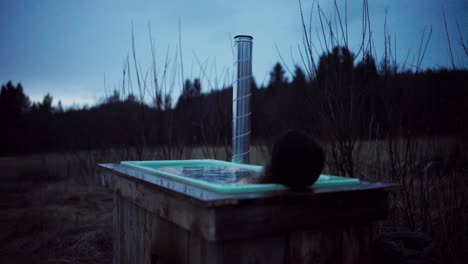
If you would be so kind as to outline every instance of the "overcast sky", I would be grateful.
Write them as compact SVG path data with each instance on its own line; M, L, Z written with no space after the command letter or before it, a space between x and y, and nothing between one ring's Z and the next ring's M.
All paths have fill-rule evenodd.
M253 74L259 84L268 83L268 74L275 62L280 60L276 46L290 67L300 60L296 47L302 40L298 2L293 0L240 0L234 1L216 0L126 1L120 0L98 1L93 0L69 1L24 1L2 0L0 4L0 84L10 80L22 83L26 93L34 101L39 101L47 93L51 93L55 103L60 99L65 106L76 104L94 104L105 96L104 75L108 90L121 83L123 62L131 50L131 29L133 24L137 56L143 72L148 71L151 60L148 29L150 22L153 39L156 44L157 64L161 74L164 67L164 58L168 53L172 63L175 61L179 35L179 18L181 22L182 52L185 78L208 77L212 85L217 75L220 83L230 82L230 78L224 77L227 69L232 71L233 57L231 46L233 37L238 34L248 34L254 36L253 65ZM450 38L454 52L455 62L458 67L468 67L468 61L459 44L459 36L456 24L458 22L462 37L468 42L467 0L374 0L369 5L373 36L378 57L382 56L383 44L383 28L386 9L389 32L397 39L397 58L402 63L410 50L409 64L415 61L423 29L432 25L433 32L422 67L427 68L450 67L450 62L441 9L445 8ZM348 27L351 49L355 52L361 36L361 1L348 1ZM319 1L326 15L333 13L333 1ZM180 90L180 69L177 69L176 84L176 96ZM313 20L313 28L320 26L315 12ZM304 8L309 10L311 1L303 1ZM203 80L204 91L209 91L208 82ZM345 0L339 0L341 9ZM318 40L314 38L314 42L318 45Z

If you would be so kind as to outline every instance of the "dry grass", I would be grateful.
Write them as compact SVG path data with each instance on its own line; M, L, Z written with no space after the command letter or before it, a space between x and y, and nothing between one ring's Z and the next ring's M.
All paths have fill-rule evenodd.
M0 199L0 223L2 232L0 232L0 263L111 263L112 244L110 235L111 223L112 196L106 190L95 185L83 184L75 177L65 178L72 175L63 171L68 167L67 160L59 155L48 155L44 158L39 156L20 157L0 161L0 171L2 171L2 181L0 188L2 195Z
M399 183L403 186L403 190L392 194L390 198L390 208L388 220L381 223L376 230L376 235L398 232L407 232L418 233L430 237L434 242L434 253L440 262L449 263L465 263L468 258L468 251L465 245L468 243L468 157L465 143L453 138L435 138L413 139L408 138L397 141L385 141L365 142L360 154L355 160L359 169L360 178L364 179Z
M116 149L78 153L63 153L17 157L6 159L0 159L0 168L2 180L0 186L0 226L0 263L110 263L112 254L111 229L112 195L106 190L98 186L95 177L97 163L136 159L131 150L114 150ZM468 253L464 245L468 244L468 171L466 153L461 155L458 142L450 138L439 138L435 139L415 139L410 142L400 141L392 142L398 147L391 158L388 150L389 142L384 140L360 142L359 152L354 157L358 174L361 179L402 183L405 190L391 195L391 208L388 220L380 223L376 229L376 236L399 231L417 232L427 235L436 242L438 258L453 263L468 258ZM230 160L224 147L209 147L209 152L206 146L187 149L182 154L183 159L214 158L224 160ZM268 158L268 148L264 146L253 146L250 163L264 165ZM159 159L158 150L145 150L146 159ZM333 173L334 169L330 163L326 169L325 173Z

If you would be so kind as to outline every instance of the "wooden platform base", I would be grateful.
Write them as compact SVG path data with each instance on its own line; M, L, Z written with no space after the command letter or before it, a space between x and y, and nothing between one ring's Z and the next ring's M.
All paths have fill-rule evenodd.
M282 264L341 263L352 264L370 263L371 226L375 221L386 218L388 206L387 197L389 191L398 187L392 184L364 182L358 185L313 189L307 192L280 191L268 193L223 195L202 190L163 178L127 169L115 164L105 164L99 176L101 183L115 192L113 213L114 264L148 264L153 263L170 264ZM151 183L145 180L152 176Z
M265 264L328 263L332 264L339 263L369 263L370 228L370 223L357 224L339 228L331 228L314 231L300 231L283 234L244 239L216 242L206 240L199 235L179 227L144 209L128 201L116 193L114 212L114 263L140 263L144 264L157 263L190 264L215 264L219 263L232 264L246 263Z

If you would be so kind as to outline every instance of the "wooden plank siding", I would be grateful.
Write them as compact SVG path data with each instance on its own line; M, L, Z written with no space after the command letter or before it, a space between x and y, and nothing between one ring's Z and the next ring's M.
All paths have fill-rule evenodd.
M298 193L284 192L254 197L250 195L240 196L209 194L194 197L190 195L136 179L117 171L107 169L100 172L99 181L114 192L113 224L114 264L141 263L145 264L156 263L193 264L228 263L284 264L291 263L369 263L372 222L386 218L388 207L387 201L388 189L380 183L372 188L372 184L366 183L361 190L354 188L338 192Z
M272 235L255 238L226 240L222 241L209 241L200 236L169 222L154 214L147 211L117 195L116 200L120 200L120 204L124 212L120 228L115 228L121 232L114 232L114 263L140 263L144 264L159 263L189 264L244 263L283 263L369 263L370 224L353 225L337 228L332 227L318 230L300 231L292 232L281 235ZM130 226L135 224L131 211L138 211L138 223L135 229Z

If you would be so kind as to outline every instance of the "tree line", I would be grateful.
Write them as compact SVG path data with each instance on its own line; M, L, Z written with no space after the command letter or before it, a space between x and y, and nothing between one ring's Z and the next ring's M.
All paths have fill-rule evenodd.
M320 57L314 76L310 76L298 66L292 69L291 80L286 77L284 65L278 63L272 68L268 85L259 87L252 78L252 139L254 144L269 140L288 129L295 128L306 130L324 140L337 140L379 138L411 136L455 136L466 137L468 133L467 125L468 101L468 72L464 70L430 69L418 72L398 70L384 62L378 65L371 55L367 54L357 63L353 52L344 47L336 47ZM2 85L0 92L0 154L8 154L53 151L85 150L103 148L135 147L141 151L146 147L168 146L172 147L200 145L231 145L232 87L225 87L204 93L199 79L185 81L182 93L173 107L162 108L147 103L136 95L130 94L123 99L117 90L103 102L91 107L64 110L62 106L53 107L53 97L47 93L42 102L31 103L21 84L6 83Z

